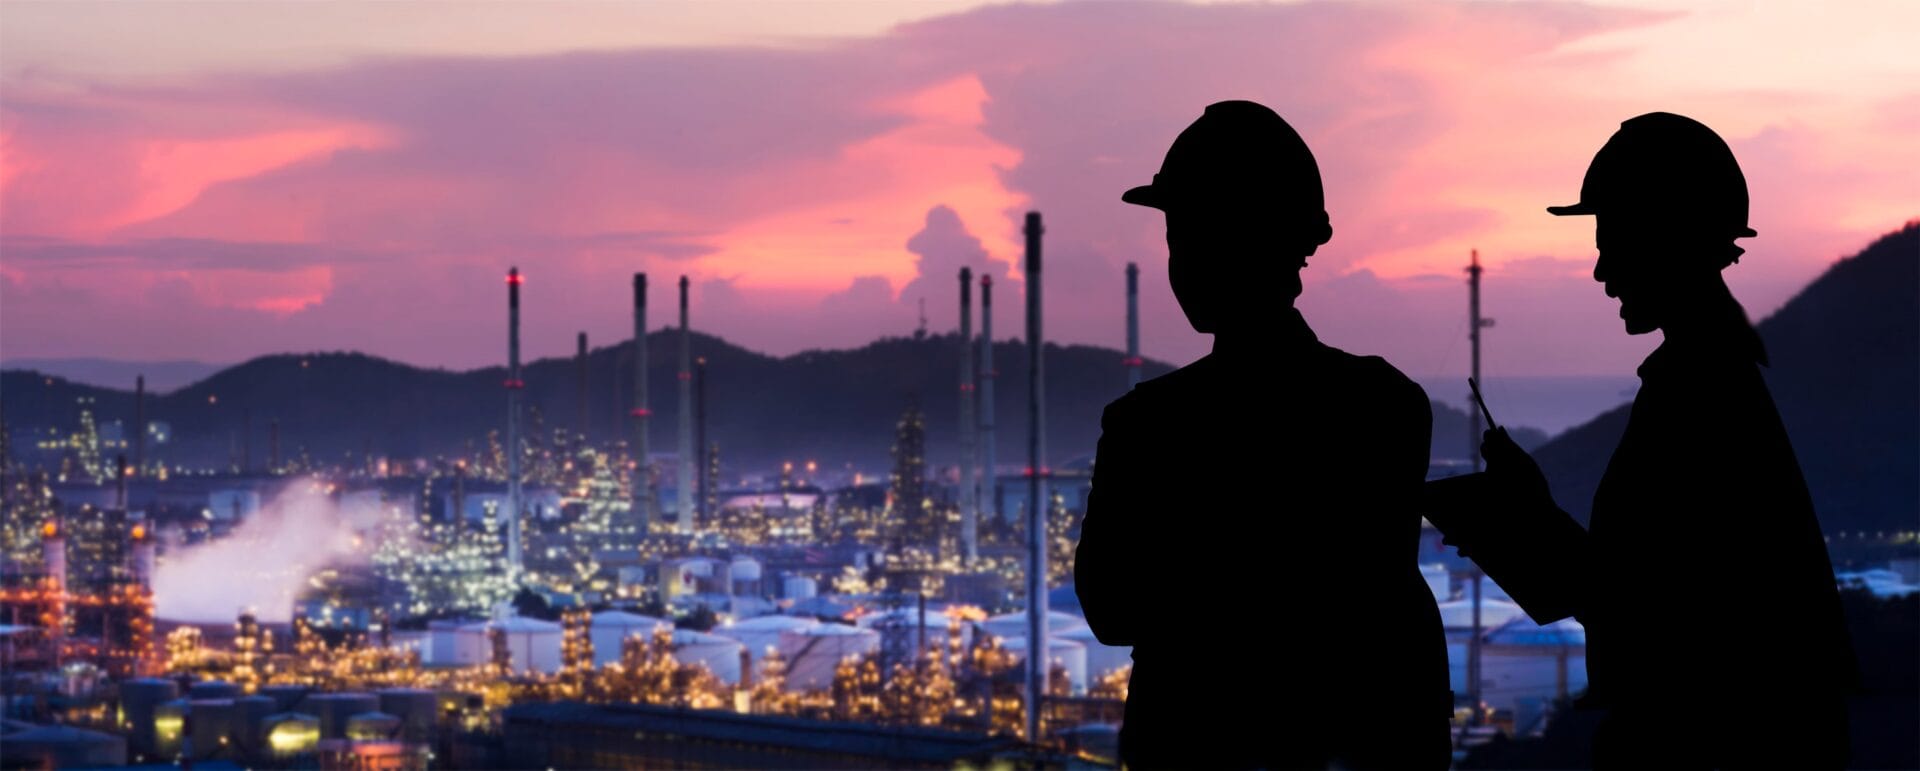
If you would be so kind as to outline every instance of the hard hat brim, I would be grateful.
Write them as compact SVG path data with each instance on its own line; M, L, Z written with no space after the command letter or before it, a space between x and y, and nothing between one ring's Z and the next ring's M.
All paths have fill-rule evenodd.
M1124 192L1121 197L1122 202L1153 208L1165 210L1166 206L1166 197L1163 191L1150 184L1134 187Z
M1564 206L1551 206L1546 208L1548 212L1556 216L1567 216L1594 215L1600 212L1598 207L1583 202ZM1733 238L1748 238L1757 237L1757 232L1750 227L1743 226L1733 232Z

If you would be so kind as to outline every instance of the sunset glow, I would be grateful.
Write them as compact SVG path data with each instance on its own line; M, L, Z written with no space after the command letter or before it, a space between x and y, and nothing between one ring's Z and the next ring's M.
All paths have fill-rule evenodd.
M498 360L495 309L481 298L509 263L528 272L528 356L567 354L576 329L608 342L626 335L624 276L638 270L695 282L694 327L768 353L853 345L912 330L923 298L935 330L954 326L953 272L963 264L1008 280L1007 315L1018 305L1019 216L1031 208L1047 215L1051 338L1118 346L1124 264L1140 262L1146 355L1180 364L1206 351L1167 291L1159 215L1120 203L1119 192L1152 176L1171 138L1213 100L1252 97L1286 115L1313 147L1326 178L1335 239L1311 261L1301 306L1324 339L1427 375L1460 371L1461 266L1476 247L1488 266L1489 366L1515 375L1628 373L1650 342L1620 335L1612 304L1591 281L1591 222L1547 217L1542 207L1572 200L1591 154L1625 117L1662 109L1698 117L1729 140L1749 176L1757 238L1729 280L1756 318L1772 310L1832 261L1920 213L1911 169L1920 168L1920 65L1903 38L1920 25L1920 6L1901 2L1088 4L764 3L735 23L693 4L639 4L498 4L433 36L419 5L251 6L229 24L204 3L6 4L0 18L0 324L6 357L88 356L233 361L277 351L352 347L422 365L473 367Z

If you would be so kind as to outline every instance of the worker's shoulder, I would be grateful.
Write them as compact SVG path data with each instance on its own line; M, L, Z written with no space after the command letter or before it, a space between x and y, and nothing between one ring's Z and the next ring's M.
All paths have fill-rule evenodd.
M1140 414L1156 412L1168 405L1187 403L1194 395L1211 391L1204 358L1165 374L1139 382L1119 397L1108 403L1103 413L1103 423L1116 420L1126 420Z
M1386 393L1408 397L1416 395L1423 401L1427 400L1424 389L1414 381L1381 356L1350 353L1341 349L1323 345L1323 359L1333 371L1332 378L1342 383L1345 387L1369 390L1376 393Z

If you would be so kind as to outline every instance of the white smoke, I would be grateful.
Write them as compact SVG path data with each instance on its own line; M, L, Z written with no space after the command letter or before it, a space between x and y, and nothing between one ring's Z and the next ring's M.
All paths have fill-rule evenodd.
M155 612L159 618L196 622L230 622L243 610L252 610L262 622L290 622L295 598L315 572L328 565L365 559L365 550L359 548L354 526L377 519L378 512L344 512L319 483L303 479L282 490L223 539L191 546L160 558L153 581Z

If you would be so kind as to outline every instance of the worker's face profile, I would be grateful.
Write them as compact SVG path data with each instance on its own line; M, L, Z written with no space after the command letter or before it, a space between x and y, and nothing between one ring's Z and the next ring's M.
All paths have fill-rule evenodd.
M1595 215L1595 242L1599 253L1594 270L1594 279L1603 284L1606 294L1620 301L1619 315L1629 334L1644 334L1660 329L1665 323L1670 305L1669 298L1676 280L1672 268L1681 257L1673 254L1672 239L1649 218L1629 213L1603 213Z
M1197 332L1214 333L1256 322L1279 302L1290 306L1303 290L1299 272L1311 250L1300 233L1292 232L1272 209L1235 204L1202 204L1169 207L1166 211L1169 279L1176 298Z

